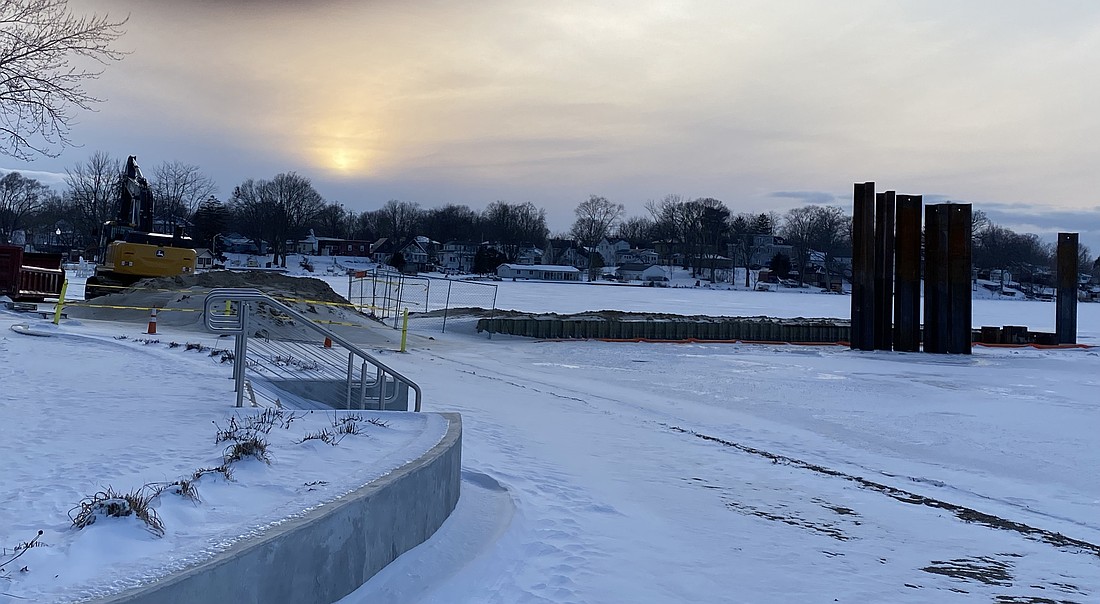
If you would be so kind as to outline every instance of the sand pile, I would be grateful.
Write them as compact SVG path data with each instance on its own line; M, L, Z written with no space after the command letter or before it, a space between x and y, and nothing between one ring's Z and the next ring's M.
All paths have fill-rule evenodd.
M131 287L106 296L97 297L85 303L75 302L66 305L65 311L69 317L111 321L148 322L150 307L158 307L158 324L185 328L204 329L202 313L205 298L211 289L228 287L257 289L316 321L329 321L367 325L373 323L352 309L345 298L335 293L329 285L322 280L306 277L292 277L277 273L257 272L212 271L194 275L142 280ZM258 311L259 319L255 326L261 336L278 328L279 334L307 333L294 327L293 321L265 307Z

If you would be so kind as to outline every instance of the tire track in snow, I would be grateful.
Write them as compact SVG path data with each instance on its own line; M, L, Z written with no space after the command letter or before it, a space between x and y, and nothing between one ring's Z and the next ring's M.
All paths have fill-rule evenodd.
M1017 532L1030 539L1046 543L1061 548L1080 550L1100 558L1100 545L1067 536L1060 533L1039 528L959 505L922 495L791 457L766 451L717 437L666 424L669 430L688 435L736 449L740 451L825 475L853 482L862 488L878 492L903 503L941 509L950 512L964 522L977 524L994 529Z

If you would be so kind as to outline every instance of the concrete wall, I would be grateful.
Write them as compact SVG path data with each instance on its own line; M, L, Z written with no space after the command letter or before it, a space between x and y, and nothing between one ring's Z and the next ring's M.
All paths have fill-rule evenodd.
M461 419L457 413L443 413L450 425L442 441L416 460L338 500L278 526L255 538L245 540L206 562L145 587L97 601L101 604L208 603L206 602L328 604L347 595L404 552L427 540L452 512L458 500L461 476Z

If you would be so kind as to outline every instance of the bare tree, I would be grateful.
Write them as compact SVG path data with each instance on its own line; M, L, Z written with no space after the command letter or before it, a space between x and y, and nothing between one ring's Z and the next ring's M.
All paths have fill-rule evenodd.
M771 238L773 226L777 221L767 213L754 214L748 213L741 213L731 221L731 247L733 251L732 256L745 267L745 288L750 287L750 267L753 257L757 255L772 242Z
M48 187L35 179L24 177L18 172L11 172L0 178L0 242L9 241L14 231L27 228L29 219L49 200L51 191Z
M235 187L229 202L233 228L249 239L262 251L264 242L273 239L273 224L276 214L276 209L272 201L265 191L266 182L262 180L258 181L249 179Z
M356 216L353 221L351 237L358 240L375 241L379 236L380 229L379 224L381 220L380 216L381 210L374 210L372 211L365 211Z
M89 59L101 66L124 57L122 52L111 49L111 44L121 36L126 20L115 21L106 16L76 16L70 10L66 0L0 0L0 135L0 153L20 159L30 159L36 155L55 157L65 148L72 145L68 135L75 110L88 110L99 100L82 88L87 81L97 78L103 72L75 66L73 60L78 58Z
M199 204L216 193L217 187L213 180L204 174L198 166L172 161L163 163L155 168L150 184L156 201L155 216L171 226L191 219Z
M617 226L617 237L628 241L632 247L639 247L651 243L654 224L652 220L643 216L644 217L633 217L620 221Z
M545 210L535 207L532 203L512 204L502 201L496 201L489 204L483 215L483 223L488 237L500 245L508 261L514 261L523 245L544 245L549 232L546 223Z
M720 200L712 198L697 198L682 204L681 215L683 240L688 251L686 259L692 271L692 277L701 276L705 265L710 265L712 281L717 251L720 247L720 241L729 228L727 223L729 211Z
M83 239L91 244L86 251L98 254L102 252L97 247L101 230L105 222L116 217L118 210L118 186L122 168L121 161L102 151L96 151L86 163L78 164L66 170L65 182L68 188L66 195L78 213L74 218L75 227L81 234Z
M275 259L281 267L286 267L287 243L289 238L303 235L303 231L324 207L324 199L313 187L310 180L293 172L276 175L273 180L266 184L266 194L270 197L276 218L273 225L272 232Z
M822 254L822 264L828 278L830 258L843 248L845 240L846 217L839 207L810 205L788 211L784 218L782 232L788 242L794 247L800 284L805 282L804 272L812 251Z
M571 236L584 246L593 247L602 239L610 234L612 228L621 218L625 209L623 205L610 202L607 198L591 194L588 199L580 203L575 209L576 218L571 230Z
M66 199L53 190L48 189L45 198L40 205L28 219L29 229L35 232L55 233L54 237L58 246L68 250L95 248L94 243L87 239L87 235L78 230L76 218L80 215L71 200Z
M657 244L661 253L667 256L667 260L671 265L671 255L677 252L684 253L684 249L686 237L686 224L684 208L685 202L679 194L668 194L658 202L651 200L644 205L649 213L653 224L651 231L651 235Z
M316 228L315 233L324 236L344 239L349 238L353 227L354 218L339 202L330 202L321 210L313 221L312 228Z
M416 235L421 221L422 213L417 203L394 200L390 200L380 209L379 214L380 221L378 225L381 236L394 238L402 240Z
M442 207L430 209L424 213L422 221L424 234L437 241L444 242L459 240L472 241L479 240L479 222L480 218L477 212L465 205L448 204Z

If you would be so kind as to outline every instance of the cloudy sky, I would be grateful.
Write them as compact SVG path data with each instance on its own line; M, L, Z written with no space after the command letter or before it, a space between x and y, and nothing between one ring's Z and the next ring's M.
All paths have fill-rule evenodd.
M71 135L80 146L57 158L22 163L0 158L3 168L59 173L100 149L121 157L136 153L144 167L171 160L199 165L218 182L223 198L245 178L267 178L291 169L311 178L323 196L356 210L374 209L393 197L430 207L454 201L480 208L492 200L530 201L547 209L552 231L567 230L576 204L591 194L603 195L642 215L644 202L672 193L720 198L736 211L784 210L810 202L835 202L849 209L853 182L874 180L879 188L973 203L999 223L1042 234L1071 229L1100 252L1100 3L995 1L591 0L374 0L294 2L283 0L69 0L74 9L130 17L119 47L131 53L90 87L104 100L96 113L82 114Z

